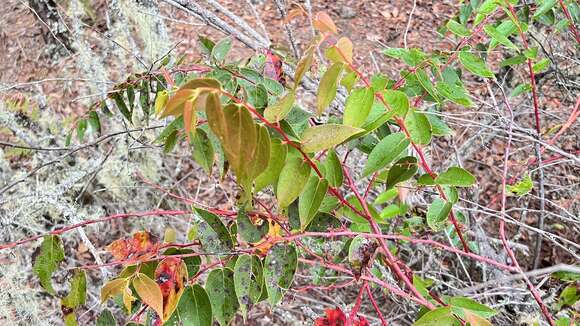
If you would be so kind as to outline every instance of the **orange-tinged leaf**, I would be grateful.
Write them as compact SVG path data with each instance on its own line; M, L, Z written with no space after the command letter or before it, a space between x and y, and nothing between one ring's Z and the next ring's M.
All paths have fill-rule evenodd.
M163 297L162 292L158 284L153 280L146 275L142 273L138 273L133 280L133 285L135 289L141 300L157 313L162 319L163 313Z
M269 220L270 226L269 231L265 237L254 245L257 253L266 254L272 246L276 243L275 239L281 238L282 232L280 225L277 223L271 223Z
M295 83L293 88L296 89L300 83L304 75L310 70L314 57L314 51L316 51L318 38L317 38L311 42L311 44L305 52L304 54L297 64L294 76L294 81Z
M194 107L194 103L195 99L192 99L188 100L184 103L183 114L184 125L186 133L187 138L191 141L191 137L193 134L197 121L197 117L195 113Z
M187 280L187 268L183 260L177 257L167 257L158 264L155 273L155 278L160 287L163 299L163 321L168 320L173 312L174 312L185 288L185 284Z
M106 283L101 289L101 303L103 303L109 298L117 294L120 294L124 289L128 287L128 279L126 278L117 278L119 279L114 279Z
M334 46L328 48L325 53L326 57L334 63L339 62L349 64L353 63L353 45L351 41L346 37L341 37Z
M106 247L106 248L113 256L117 261L130 259L133 260L144 260L151 257L156 254L159 247L159 242L146 231L142 231L134 234L132 238L120 239L116 240Z
M315 17L313 20L313 26L318 30L323 33L329 32L335 34L337 34L337 28L331 17L325 12L320 12L315 15Z
M160 115L160 119L171 115L176 117L182 114L183 112L185 102L196 97L201 91L197 89L191 90L193 89L180 89L172 96L170 98L165 107L165 109Z
M472 326L492 326L492 325L489 321L482 317L466 310L464 310L465 312L465 320Z

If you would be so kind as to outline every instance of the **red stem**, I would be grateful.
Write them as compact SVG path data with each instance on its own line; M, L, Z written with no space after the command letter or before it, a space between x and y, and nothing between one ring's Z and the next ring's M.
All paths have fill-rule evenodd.
M381 325L383 326L387 326L388 324L378 306L373 295L369 285L368 286L368 282L365 287L367 294L378 316L381 321Z

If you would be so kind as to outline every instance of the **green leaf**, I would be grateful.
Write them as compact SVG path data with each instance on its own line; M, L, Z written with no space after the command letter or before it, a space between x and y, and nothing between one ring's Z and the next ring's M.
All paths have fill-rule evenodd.
M310 175L310 165L300 157L290 157L286 162L279 176L277 187L277 199L279 207L283 208L287 207L299 196L306 184Z
M101 131L101 125L100 120L98 115L95 111L91 111L89 114L88 123L93 133L100 133Z
M453 135L454 133L453 129L452 129L438 116L429 112L424 112L427 117L431 126L433 136L444 136Z
M61 300L61 304L66 307L71 308L75 308L86 303L86 276L84 270L76 270L74 274L73 278L71 282L71 289L67 295Z
M364 123L369 114L374 101L374 90L371 88L361 88L353 91L348 97L346 101L344 112L343 120L343 124L348 126L355 127L361 127Z
M436 89L439 94L455 103L462 105L466 107L473 107L474 105L463 86L456 85L445 82L438 82L436 85Z
M279 139L272 139L270 143L270 159L266 168L255 180L255 191L259 191L268 185L272 184L276 184L281 171L284 166L286 159L288 149L286 145Z
M418 320L412 326L435 326L433 325L442 326L453 326L459 322L453 315L451 311L451 308L447 307L441 307L443 308L438 308L430 311L425 314Z
M359 224L359 223L368 225L368 221L356 213L351 209L349 207L343 206L338 211L339 214L345 218L355 223ZM354 194L350 196L346 197L347 202L353 207L360 212L363 212L364 210L361 204ZM379 223L383 223L385 222L380 216L376 209L371 205L367 205L373 219Z
M380 141L373 149L369 155L367 162L363 170L363 176L366 176L385 167L393 161L409 146L410 142L402 132L398 132L387 136Z
M128 122L132 124L132 113L129 109L125 103L121 92L117 92L110 95L110 96L115 102L119 110L127 121Z
M427 117L423 113L413 109L412 109L407 112L405 119L405 125L410 135L412 141L417 144L426 145L430 143L431 137L431 126Z
M507 189L511 194L516 195L519 197L521 197L527 194L531 191L533 187L533 183L531 178L529 174L526 174L522 179L513 185L507 185Z
M463 25L452 19L447 22L446 27L454 34L462 37L466 37L471 35L471 31Z
M321 115L331 103L334 99L336 95L338 84L338 79L343 69L344 65L341 63L336 63L329 67L328 69L321 78L317 94L317 115Z
M166 137L164 145L164 153L170 153L175 147L177 143L178 139L178 131L176 130L174 130Z
M307 153L313 153L328 149L342 143L352 137L360 134L364 132L364 129L357 128L338 124L325 124L306 129L302 136L302 148Z
M169 319L164 325L171 326L175 325L188 326L211 326L213 321L212 314L212 308L209 297L204 289L200 285L194 284L194 285L186 287L175 311Z
M350 72L346 74L342 78L340 82L340 85L345 87L349 93L350 93L356 82L358 78L358 75L353 71Z
M392 205L389 205L381 211L380 216L383 219L390 219L400 214L401 214L401 208L399 205L395 204L390 204Z
M325 196L328 189L328 181L325 179L321 179L316 175L311 176L299 197L299 213L301 228L304 231L316 214Z
M459 60L464 67L469 71L474 74L481 77L490 78L495 78L495 75L488 68L485 62L480 57L466 51L461 51L459 54Z
M418 81L428 94L432 97L437 101L438 99L434 86L426 72L424 68L419 68L415 71L415 75Z
M433 202L429 207L427 213L426 219L429 227L436 232L442 230L445 226L447 222L449 213L451 212L452 206L450 202L437 198Z
M436 184L433 178L427 173L426 173L422 175L417 179L417 183L421 185L434 185Z
M194 160L202 167L207 174L211 174L212 167L214 162L215 155L213 147L209 138L206 132L201 129L197 129L192 138L193 151L192 155Z
M486 306L472 299L464 297L453 297L449 300L449 304L452 308L453 312L463 318L465 316L463 311L464 309L474 313L479 316L485 318L489 318L497 314L497 311Z
M445 185L450 185L460 187L468 187L476 183L476 179L471 173L464 169L459 167L451 167L447 170L436 177L435 182L436 184Z
M78 122L76 130L77 130L77 137L80 143L81 142L82 142L84 138L85 132L87 128L87 120L83 119L82 119L78 121Z
M411 156L407 156L400 159L396 162L392 166L388 173L386 189L393 187L398 183L402 182L409 179L414 176L418 169L418 163L417 158Z
M148 81L147 80L143 80L141 84L139 96L140 105L142 109L142 111L145 117L149 118L150 112L150 104L149 100L150 86Z
M375 205L383 204L393 199L398 196L399 193L397 188L392 188L382 193L378 196L377 197L373 203Z
M223 223L218 216L200 208L195 208L195 212L204 220L199 225L198 231L199 239L206 252L218 253L227 252L233 247L233 241L227 228Z
M523 55L518 55L506 59L501 62L500 63L500 67L514 66L526 62L526 57Z
M510 49L512 49L519 52L519 50L517 46L513 43L504 35L491 25L484 25L484 30L492 39Z
M234 281L234 272L228 268L224 268L222 269L215 269L208 274L205 286L211 305L213 314L215 318L221 326L225 326L228 325L235 315L239 307L238 300L236 296Z
M44 237L43 241L39 249L37 249L33 255L35 257L33 264L33 272L39 277L41 285L47 292L53 295L56 294L53 288L51 279L52 275L57 268L59 263L64 260L64 251L59 237L55 235L49 235Z
M548 68L550 64L550 60L547 58L545 58L541 60L533 65L533 72L536 73L542 72Z
M234 269L234 283L236 295L239 303L244 320L251 304L254 304L258 302L262 293L262 287L264 283L263 276L263 271L261 262L259 258L255 256L246 255L242 255L237 258Z
M580 281L580 273L577 273L569 271L558 271L560 272L555 272L551 274L552 277L563 281Z
M264 116L268 121L273 122L277 122L285 118L291 110L293 105L295 101L295 95L294 91L291 91L279 99L277 103L273 105L267 107L264 112Z
M531 91L532 89L532 87L530 83L522 83L524 84L520 84L514 88L510 94L510 97L515 97L523 93L527 93Z
M212 49L211 51L211 55L215 60L215 61L219 63L223 62L230 50L232 46L232 40L230 37L226 37L218 42Z
M279 243L270 248L264 264L264 272L265 284L268 295L268 301L273 306L280 302L286 290L290 288L297 268L298 257L296 249L293 244Z
M392 90L386 90L382 93L389 110L390 109L400 116L404 116L407 112L409 108L409 100L406 94L400 91Z
M337 155L336 151L334 149L330 149L327 153L326 159L323 164L324 170L323 174L326 180L328 180L329 185L334 187L338 187L342 185L343 179L343 173L342 166L340 160Z
M117 326L117 323L115 318L111 312L110 310L106 309L101 312L96 321L96 326Z
M536 19L551 10L558 1L559 0L545 0L540 2L540 5L536 10L532 18Z
M252 223L246 212L239 210L237 216L237 231L240 236L243 240L247 242L254 243L258 242L268 233L269 227L268 223L264 221L261 225L256 225Z

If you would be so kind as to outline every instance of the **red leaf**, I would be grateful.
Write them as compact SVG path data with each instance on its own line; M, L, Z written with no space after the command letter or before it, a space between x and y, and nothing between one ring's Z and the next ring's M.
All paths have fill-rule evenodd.
M327 309L325 310L326 314L326 317L321 317L317 319L316 318L315 325L318 326L341 326L346 325L346 316L342 310L338 307L334 309Z
M270 50L266 49L263 51L266 58L264 69L264 75L268 78L278 81L281 81L282 77L282 62L279 56L275 55Z
M180 257L167 257L160 262L155 271L155 278L161 290L163 298L163 315L162 317L163 321L167 321L174 311L185 288L185 284L187 280L187 271L186 266Z

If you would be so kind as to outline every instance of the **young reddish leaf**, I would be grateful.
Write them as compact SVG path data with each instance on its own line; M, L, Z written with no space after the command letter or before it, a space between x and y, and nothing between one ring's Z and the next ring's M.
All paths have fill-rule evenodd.
M336 63L352 64L353 60L353 45L349 38L341 37L336 44L326 49L325 55L331 62Z
M492 326L492 325L489 321L484 318L477 315L466 310L465 311L465 318L466 322L468 322L470 326Z
M313 43L305 52L303 56L298 63L296 67L294 78L294 90L297 88L306 72L310 70L314 56L314 52L316 48L316 43Z
M337 28L330 16L325 12L320 12L315 15L315 16L313 20L313 26L319 31L323 33L330 33L337 34L338 32Z
M264 66L264 76L273 80L280 81L282 78L283 72L282 68L283 64L279 56L275 55L271 50L265 49L264 52L266 60Z
M176 117L183 114L184 106L187 101L193 100L199 95L200 91L196 89L179 89L174 95L170 97L164 109L158 117L163 118L169 116L174 116Z
M157 313L160 318L163 318L163 295L161 290L158 284L153 280L146 275L142 273L138 273L134 278L132 283L135 289L141 300Z
M168 320L171 315L175 310L185 288L185 284L187 280L187 269L185 264L182 259L175 257L167 257L160 262L155 271L155 280L159 285L163 298L163 311L162 320L164 321Z
M197 117L195 113L194 106L194 101L197 99L193 98L188 100L184 103L183 112L183 116L185 132L187 137L190 142L193 134L195 132L195 128L197 123Z

